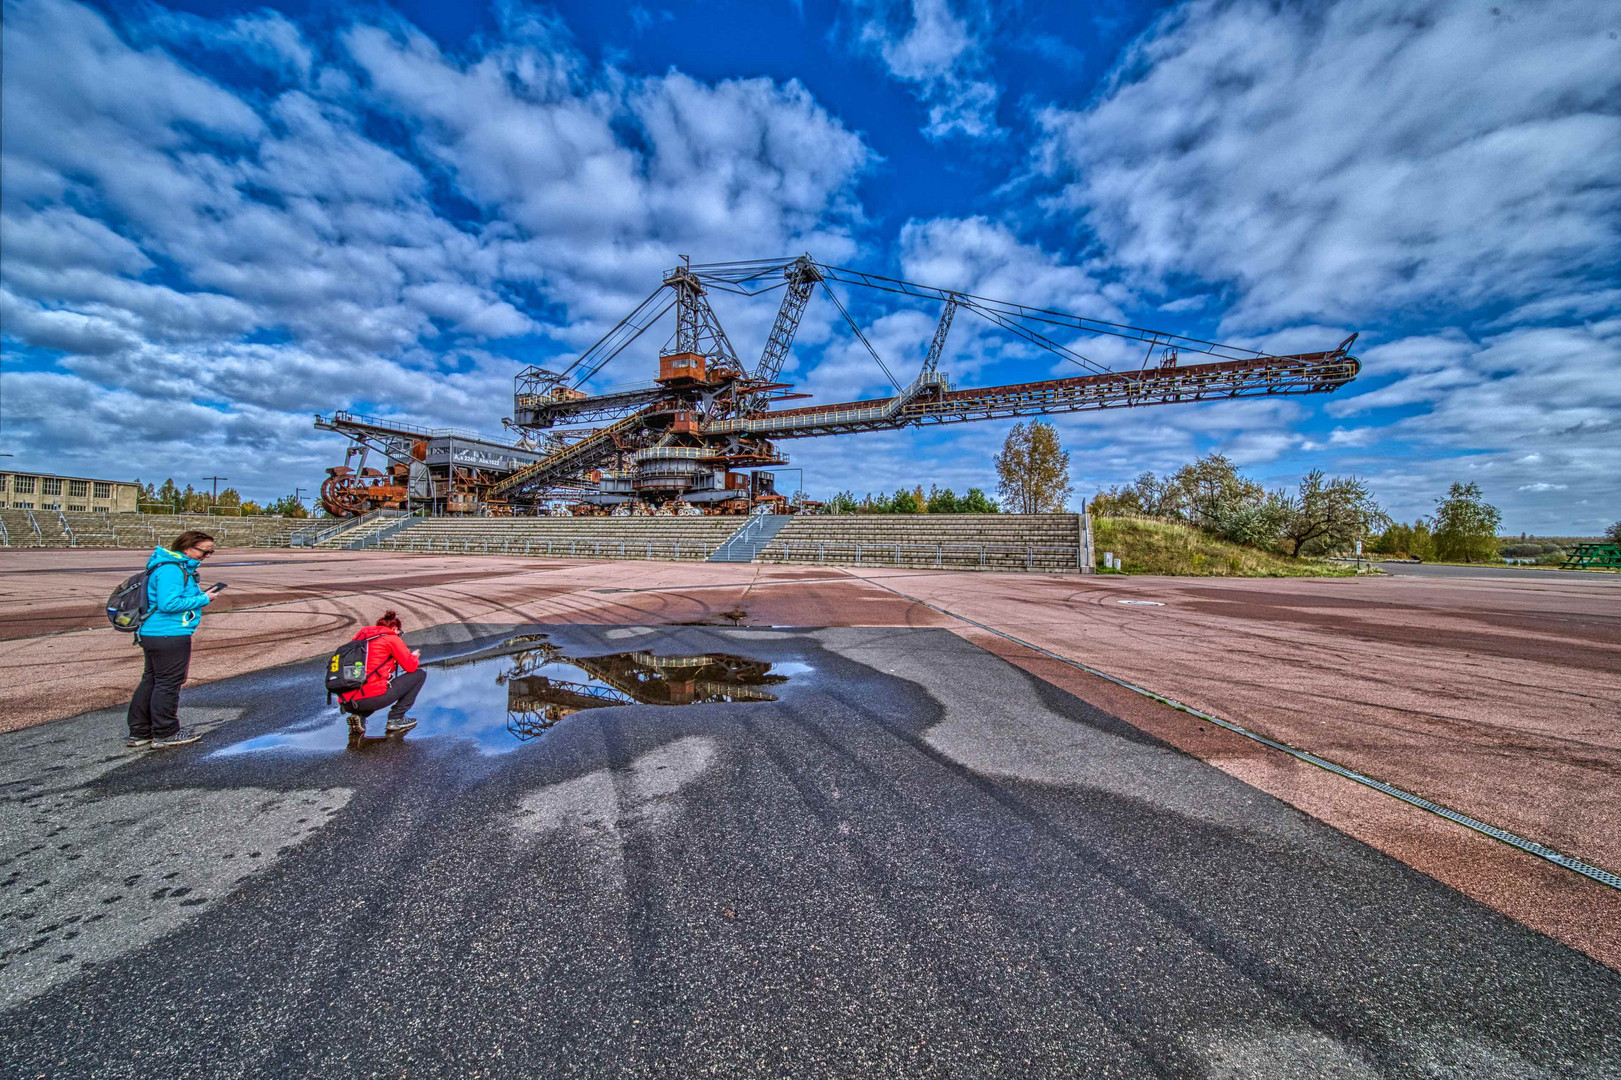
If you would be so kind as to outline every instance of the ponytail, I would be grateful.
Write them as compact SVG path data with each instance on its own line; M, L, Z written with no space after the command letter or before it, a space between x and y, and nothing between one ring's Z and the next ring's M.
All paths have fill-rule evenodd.
M402 623L395 611L391 609L385 612L377 621L378 626L386 627L393 630L397 633L401 631L402 627Z

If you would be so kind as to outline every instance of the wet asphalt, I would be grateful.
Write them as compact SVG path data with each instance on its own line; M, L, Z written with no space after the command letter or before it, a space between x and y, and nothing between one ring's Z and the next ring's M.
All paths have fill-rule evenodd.
M301 664L185 691L186 718L210 731L191 749L125 753L118 711L101 711L0 737L0 1075L8 1077L464 1076L1011 1077L1621 1077L1621 975L1480 905L942 630L690 628L535 628L570 655L731 653L789 672L774 702L623 706L572 713L534 739L509 738L499 717L474 734L447 722L351 750L331 743L318 664ZM413 637L429 660L496 644L505 636L472 629L474 641ZM470 682L433 667L421 703Z

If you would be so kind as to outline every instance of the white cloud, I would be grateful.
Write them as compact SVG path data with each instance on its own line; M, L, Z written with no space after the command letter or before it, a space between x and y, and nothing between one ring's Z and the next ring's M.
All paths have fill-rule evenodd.
M960 0L955 11L951 0L864 0L853 5L863 21L855 36L858 47L878 55L893 78L909 84L929 112L924 132L935 139L956 135L978 138L1000 135L995 114L1001 88L987 73L985 42L991 31L989 8L975 0Z
M1607 6L1570 0L1505 0L1497 7L1456 0L1397 5L1378 0L1304 6L1194 0L1174 8L1131 47L1099 101L1085 108L1052 108L1044 114L1043 166L1066 183L1056 207L1079 213L1119 262L1153 285L1187 274L1238 288L1229 323L1255 326L1304 317L1354 321L1367 315L1538 301L1591 287L1616 268L1621 212L1621 50Z
M356 23L316 41L275 13L220 21L153 11L115 31L100 13L66 0L26 0L6 7L0 318L8 352L24 347L65 354L4 375L7 448L118 473L172 469L183 442L236 478L296 467L306 483L338 442L311 436L308 412L362 404L423 421L489 429L509 409L513 363L487 346L525 334L577 347L618 319L683 251L705 260L812 248L825 257L848 257L862 217L853 190L872 153L798 83L751 79L704 83L674 71L648 79L588 68L558 23L511 7L498 38L449 57L404 23ZM189 68L181 59L222 52L261 74L240 94ZM375 135L375 121L410 134L406 143ZM73 413L34 414L50 402L72 403ZM84 427L130 411L129 424ZM770 313L741 320L746 334Z

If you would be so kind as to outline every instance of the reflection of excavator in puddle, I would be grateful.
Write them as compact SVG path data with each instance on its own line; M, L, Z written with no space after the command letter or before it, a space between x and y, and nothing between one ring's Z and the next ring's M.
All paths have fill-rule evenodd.
M495 647L445 662L446 666L460 666L499 657L510 657L510 663L495 679L507 687L507 729L522 742L535 738L566 717L580 710L638 704L668 706L778 700L764 688L786 682L788 676L771 674L771 663L720 653L684 656L664 656L638 651L591 657L568 657L542 634L513 636Z

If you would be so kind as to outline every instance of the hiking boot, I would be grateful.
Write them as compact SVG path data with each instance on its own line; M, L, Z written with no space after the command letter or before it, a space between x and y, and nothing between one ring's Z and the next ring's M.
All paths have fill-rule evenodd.
M140 749L152 746L153 741L151 737L130 736L126 740L124 745L128 748L133 749Z
M389 718L385 730L385 734L395 734L405 732L417 726L418 719L408 716L397 720Z
M154 738L151 742L152 748L164 748L188 745L200 740L201 734L189 728L182 728L173 735L166 738Z

